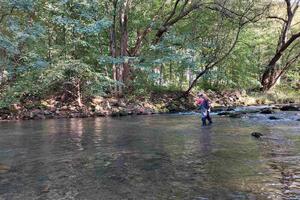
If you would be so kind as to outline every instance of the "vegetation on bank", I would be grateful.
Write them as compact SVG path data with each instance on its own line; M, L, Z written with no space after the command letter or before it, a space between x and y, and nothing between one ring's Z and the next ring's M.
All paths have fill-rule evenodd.
M164 112L192 108L193 94L200 90L212 95L215 105L284 103L299 102L300 58L300 22L299 1L289 1L236 0L228 1L192 0L155 0L151 1L141 0L88 0L84 1L76 0L41 1L23 0L1 0L0 7L0 108L6 117L12 115L27 118L32 111L61 114L61 112L82 113L86 115L102 115L106 113L119 113L125 109L127 113L143 113ZM239 98L232 97L238 91ZM186 100L179 100L182 96ZM97 99L102 101L96 104Z

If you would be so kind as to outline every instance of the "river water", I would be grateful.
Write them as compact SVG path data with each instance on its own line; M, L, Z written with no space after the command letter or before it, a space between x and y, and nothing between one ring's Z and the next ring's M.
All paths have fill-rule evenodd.
M116 118L75 119L11 122L0 122L0 199L56 199L98 199L102 200L137 199L193 199L197 200L218 199L300 199L300 121L293 120L300 114L291 111L287 120L270 121L264 115L254 114L248 118L236 119L225 117L214 116L214 124L206 127L201 127L199 115L167 115L137 116ZM264 134L263 139L256 139L250 135L254 130Z

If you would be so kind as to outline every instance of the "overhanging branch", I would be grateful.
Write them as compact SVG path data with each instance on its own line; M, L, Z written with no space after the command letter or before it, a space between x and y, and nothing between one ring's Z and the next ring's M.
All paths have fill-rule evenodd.
M220 63L225 59L228 57L235 47L238 41L240 34L241 31L244 25L240 25L242 26L239 26L235 37L233 42L231 46L227 52L221 57L214 62L209 63L203 68L205 69L199 72L198 73L196 77L193 81L189 88L188 89L184 94L184 96L187 96L190 92L192 89L196 84L199 78L202 76L211 69L213 68Z

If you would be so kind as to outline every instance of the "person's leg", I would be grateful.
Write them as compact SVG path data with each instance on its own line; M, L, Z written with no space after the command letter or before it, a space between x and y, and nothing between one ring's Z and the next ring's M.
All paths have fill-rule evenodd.
M210 112L208 110L207 113L207 119L209 122L210 125L212 122L212 120L210 116Z
M202 125L205 126L206 124L207 114L207 110L205 109L201 109Z
M202 117L202 126L206 126L206 117Z

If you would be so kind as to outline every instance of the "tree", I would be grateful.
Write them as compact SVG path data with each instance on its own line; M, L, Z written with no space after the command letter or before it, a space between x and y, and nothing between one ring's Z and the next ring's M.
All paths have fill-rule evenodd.
M284 17L276 16L271 15L267 18L279 20L282 24L281 31L278 40L277 47L275 53L271 58L266 67L263 73L261 80L262 90L267 91L273 87L282 75L286 73L300 58L299 47L300 32L299 28L294 30L293 27L296 27L297 22L294 21L298 8L299 8L300 0L293 1L289 0L285 0L286 8L286 13Z
M106 4L111 11L113 25L110 31L110 55L115 62L113 65L115 80L121 82L128 89L134 80L134 68L131 59L134 58L139 57L143 54L143 50L148 51L150 45L157 45L163 41L165 35L177 27L189 20L193 19L193 14L200 10L203 12L214 12L220 14L220 19L233 21L240 26L240 29L249 22L257 20L261 13L257 12L255 4L258 1L239 1L235 2L221 1L213 1L215 2L200 0L155 1L151 3L155 12L142 9L140 8L146 5L142 0L138 2L129 0L116 0ZM138 17L139 24L134 22L133 16ZM191 82L191 89L195 84L200 76L197 79ZM120 94L123 87L118 87L119 92ZM218 54L226 49L219 49ZM217 65L220 62L216 62L213 66ZM118 64L118 60L122 60L122 62ZM141 16L145 16L145 18L141 18ZM121 22L117 25L117 21ZM184 32L180 32L180 34L184 34ZM238 34L241 32L238 29ZM218 52L212 52L215 54ZM206 31L202 29L201 31Z
M261 17L266 10L266 6L254 6L258 2L253 1L249 1L240 4L240 7L236 8L233 5L233 9L227 8L224 6L227 4L218 4L217 3L218 7L213 7L213 9L220 10L222 18L225 16L232 20L233 24L233 29L236 29L236 33L228 32L228 34L222 37L221 41L228 41L228 43L224 43L215 48L213 52L213 56L197 74L195 78L190 85L184 94L187 96L196 84L200 77L201 77L209 71L215 67L221 64L231 53L234 49L237 43L241 33L244 28L250 23L257 22ZM218 43L220 38L218 33L215 37ZM222 22L220 28L225 25ZM231 42L230 38L233 38ZM234 10L234 8L237 9L238 10ZM222 33L219 34L222 35Z

